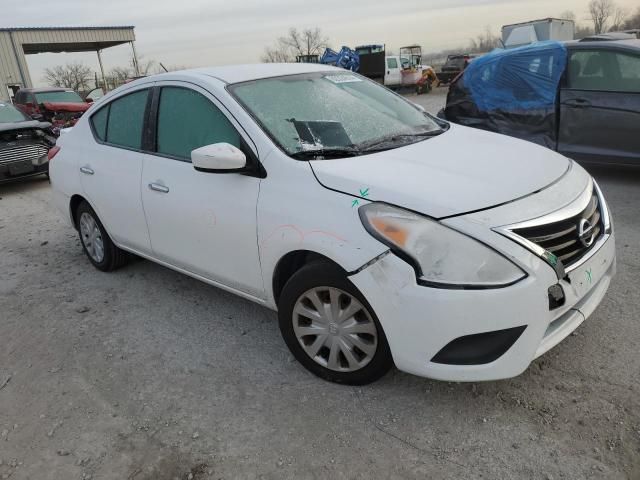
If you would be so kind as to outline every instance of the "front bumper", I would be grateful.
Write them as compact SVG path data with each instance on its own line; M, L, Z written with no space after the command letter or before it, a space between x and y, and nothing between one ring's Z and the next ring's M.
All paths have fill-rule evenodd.
M371 304L385 332L397 368L412 374L447 381L484 381L508 378L521 374L533 360L559 343L588 318L602 300L616 271L615 240L612 234L590 259L559 282L554 270L545 263L532 257L528 262L532 267L527 278L507 288L482 290L455 290L430 288L418 285L413 268L391 253L350 278ZM514 344L499 358L489 363L472 365L452 365L432 362L433 357L451 342L462 337L519 327L526 327ZM560 282L567 299L562 307L550 311L548 288Z
M19 179L38 175L47 174L49 170L49 165L47 160L45 162L38 164L31 163L25 167L17 169L13 167L10 163L4 163L0 164L0 183L10 182ZM28 162L15 162L18 163L22 163L26 164Z

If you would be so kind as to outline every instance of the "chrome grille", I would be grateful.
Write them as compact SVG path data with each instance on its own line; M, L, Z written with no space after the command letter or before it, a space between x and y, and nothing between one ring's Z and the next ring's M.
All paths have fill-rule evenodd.
M32 144L9 146L4 148L0 148L0 164L6 164L18 161L29 160L36 160L47 154L48 149L45 145L36 143Z
M513 232L551 253L561 260L565 267L569 267L584 257L603 235L605 230L598 195L594 192L588 205L580 214L557 222L526 228L514 229Z

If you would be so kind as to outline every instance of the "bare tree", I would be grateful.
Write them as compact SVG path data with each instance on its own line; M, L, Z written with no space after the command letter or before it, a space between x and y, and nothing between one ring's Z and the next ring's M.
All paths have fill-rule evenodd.
M576 16L574 12L569 10L565 10L567 11L562 12L559 17L561 19L573 21L575 24L576 19Z
M613 0L590 0L588 7L590 16L594 26L594 30L595 34L600 34L604 32L611 17L615 14L616 7Z
M594 30L592 26L590 25L577 25L575 31L575 33L574 38L578 40L587 37L594 35Z
M289 46L295 55L304 55L308 56L321 54L325 49L328 43L328 38L323 35L320 29L317 27L314 29L306 29L300 32L295 28L291 28L287 36L281 38L282 43Z
M624 29L630 30L633 29L640 29L640 7L639 7L634 14L631 15L626 21L624 25Z
M139 75L144 76L150 75L157 72L159 67L158 62L153 59L146 59L144 55L138 55L137 59ZM132 77L136 75L135 60L133 56L131 56L129 63L130 68Z
M490 27L487 26L485 32L470 40L470 53L483 53L488 52L492 50L501 46L501 39L491 31Z
M328 38L322 34L322 31L317 28L299 31L295 28L291 28L286 36L279 38L274 45L266 48L262 57L263 62L268 63L294 62L297 56L305 56L320 55L328 45Z
M625 8L621 7L616 7L613 14L613 23L609 31L619 31L625 28L626 21L629 16L629 10Z
M264 52L261 58L262 62L267 63L289 63L295 61L295 57L291 52L288 46L283 44L278 40L275 45L270 47L266 47Z
M45 69L43 78L50 86L69 88L77 91L82 90L86 90L90 88L89 82L93 79L92 69L80 62L75 62L50 68Z
M120 84L124 83L124 81L131 77L131 72L129 68L123 67L113 67L109 72L108 77L116 82Z

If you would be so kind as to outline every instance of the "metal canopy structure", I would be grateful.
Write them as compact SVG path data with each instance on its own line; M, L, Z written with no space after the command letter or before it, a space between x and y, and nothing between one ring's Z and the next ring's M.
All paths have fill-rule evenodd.
M133 26L102 26L100 27L40 27L0 28L0 99L9 100L19 88L28 88L33 86L26 59L26 55L39 53L84 52L96 52L100 66L102 79L104 83L104 70L101 57L101 50L128 43L132 46L134 68L139 75L137 56L135 49L135 35Z

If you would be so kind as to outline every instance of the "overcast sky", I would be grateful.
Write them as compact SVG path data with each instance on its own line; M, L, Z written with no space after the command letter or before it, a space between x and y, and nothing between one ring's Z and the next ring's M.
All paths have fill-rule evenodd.
M566 10L574 11L579 22L587 23L587 0L326 0L322 1L280 0L170 0L56 0L50 3L39 0L21 0L12 2L10 8L3 8L0 27L29 26L51 26L135 25L137 51L147 59L160 61L167 65L200 66L258 62L265 47L293 26L300 28L319 26L328 37L333 48L376 42L384 43L392 50L407 44L418 43L428 52L468 45L470 38L482 33L488 25L497 34L503 24L559 15ZM76 54L43 54L27 56L33 82L41 85L43 68L78 59L97 70L98 66L94 53ZM125 45L105 50L103 58L106 69L127 63L131 48ZM615 0L619 5L632 9L638 7L638 0Z

